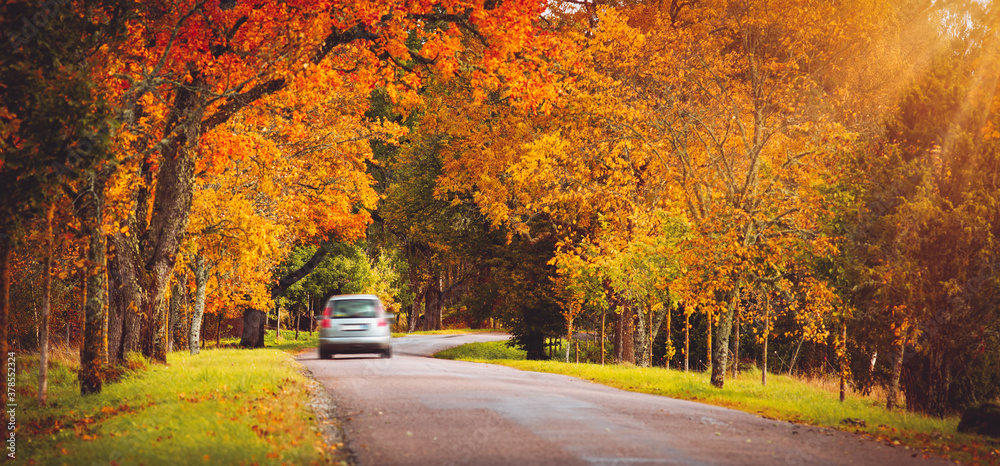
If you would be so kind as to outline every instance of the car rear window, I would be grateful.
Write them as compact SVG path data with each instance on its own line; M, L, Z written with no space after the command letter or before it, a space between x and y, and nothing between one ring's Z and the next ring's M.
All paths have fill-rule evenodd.
M373 318L378 316L378 310L379 305L376 301L368 299L352 299L348 300L335 300L330 303L327 308L327 314L332 318Z

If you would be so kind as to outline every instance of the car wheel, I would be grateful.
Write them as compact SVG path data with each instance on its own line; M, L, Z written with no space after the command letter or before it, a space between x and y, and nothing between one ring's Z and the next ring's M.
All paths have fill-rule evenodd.
M392 352L391 348L392 347L388 348L382 352L381 357L387 359L392 357Z
M325 351L324 350L320 348L319 351L319 358L322 359L331 359L332 357L332 353Z

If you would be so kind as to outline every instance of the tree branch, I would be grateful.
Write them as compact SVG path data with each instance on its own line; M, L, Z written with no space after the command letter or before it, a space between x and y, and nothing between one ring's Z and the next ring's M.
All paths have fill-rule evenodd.
M326 247L321 246L305 264L298 269L290 273L279 280L278 284L271 289L271 299L273 300L283 295L287 289L305 277L317 267L327 255L328 251Z
M278 78L258 84L249 90L231 97L214 113L203 121L201 125L201 132L204 133L225 122L241 109L253 102L263 97L274 93L282 89L286 86L286 81L282 78Z

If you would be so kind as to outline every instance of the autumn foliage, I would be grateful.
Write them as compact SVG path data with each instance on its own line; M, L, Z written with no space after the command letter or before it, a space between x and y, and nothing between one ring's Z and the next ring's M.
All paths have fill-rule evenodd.
M310 281L308 299L292 284L326 255L366 247L374 271L394 285L375 285L412 329L441 327L446 312L463 312L470 322L502 321L532 357L544 357L542 339L587 330L608 341L611 361L709 369L718 388L742 359L752 359L767 372L769 355L781 354L780 369L835 373L861 391L884 384L894 405L898 386L910 408L945 413L999 395L998 170L998 17L993 5L974 2L760 0L628 2L566 1L312 1L294 2L177 0L169 2L67 2L42 29L62 25L63 47L23 40L3 63L0 180L20 207L3 206L0 283L13 282L4 316L26 316L41 288L40 274L55 274L54 325L84 337L83 391L99 391L102 369L137 351L162 362L170 349L198 346L204 315L234 323L253 312L275 315L287 288L303 303L344 288ZM66 175L31 157L87 143L91 155ZM49 208L57 217L55 268L41 272L42 215ZM36 87L65 96L70 105L27 98ZM31 347L30 324L13 326L14 344ZM24 1L4 11L28 15L34 4ZM54 144L42 136L56 127Z

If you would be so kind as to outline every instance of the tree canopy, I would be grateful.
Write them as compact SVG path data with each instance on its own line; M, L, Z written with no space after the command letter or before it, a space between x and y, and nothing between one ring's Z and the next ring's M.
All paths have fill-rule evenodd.
M174 0L165 4L137 1L10 2L3 7L4 30L18 31L0 65L0 188L15 201L0 206L0 335L4 341L10 302L34 303L43 276L55 274L56 288L82 301L83 393L100 390L103 367L138 351L161 363L186 334L196 352L203 312L231 320L259 314L279 320L283 307L300 313L332 294L375 292L400 316L397 330L437 329L452 321L506 327L531 358L546 358L544 340L559 336L607 339L614 362L710 369L716 387L747 357L768 371L768 354L782 354L782 370L833 371L862 391L885 384L890 407L902 391L908 408L942 414L1000 395L1000 248L1000 124L1000 15L992 3L968 1L749 0L643 1L239 1ZM52 241L44 211L66 220L54 271L32 248ZM66 306L57 306L56 321L73 326Z

